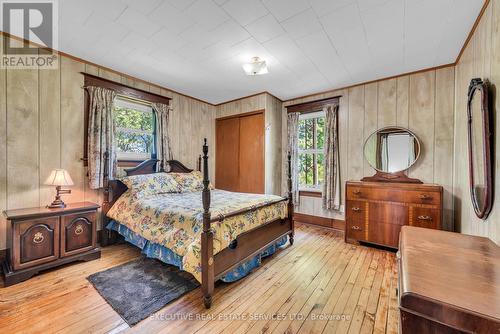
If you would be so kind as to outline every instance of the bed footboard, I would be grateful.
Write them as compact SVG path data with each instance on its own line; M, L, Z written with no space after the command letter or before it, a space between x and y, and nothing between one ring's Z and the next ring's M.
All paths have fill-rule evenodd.
M290 245L293 245L294 239L294 226L293 215L294 209L292 193L291 168L291 157L288 153L288 196L287 203L288 213L286 218L272 221L240 235L231 248L227 248L220 252L214 257L213 250L213 232L211 226L210 197L208 163L208 150L207 141L205 137L203 148L203 183L204 187L202 192L203 214L203 229L201 237L201 243L202 289L204 306L208 309L212 304L212 298L214 291L215 280L220 278L227 272L259 253L272 244L284 236L289 235Z

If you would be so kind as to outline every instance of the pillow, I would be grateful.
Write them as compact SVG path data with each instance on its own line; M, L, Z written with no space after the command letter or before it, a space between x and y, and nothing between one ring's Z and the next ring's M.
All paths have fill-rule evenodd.
M166 173L161 172L161 173L146 174L140 175L127 176L121 180L128 188L130 190L134 197L139 198L165 193L177 193L181 191L180 185L176 181L172 176Z
M203 174L199 171L193 171L189 173L169 173L177 182L180 186L182 192L186 192L203 191ZM213 189L213 185L209 184L209 189Z

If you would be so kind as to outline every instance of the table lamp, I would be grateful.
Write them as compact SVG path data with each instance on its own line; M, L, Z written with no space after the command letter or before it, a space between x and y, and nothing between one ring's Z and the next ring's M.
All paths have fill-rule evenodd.
M71 177L67 171L63 169L53 169L44 183L45 185L49 185L56 186L56 191L57 191L55 199L51 204L46 207L51 208L63 208L67 206L62 200L60 196L62 194L67 194L71 193L71 190L61 189L62 186L70 186L74 185L73 181Z

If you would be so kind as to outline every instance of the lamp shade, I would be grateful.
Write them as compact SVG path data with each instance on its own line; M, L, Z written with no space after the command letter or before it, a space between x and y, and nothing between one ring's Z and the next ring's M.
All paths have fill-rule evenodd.
M45 185L62 186L70 186L74 185L73 181L71 177L67 171L63 169L55 169L51 171L51 172L47 179L46 179L44 183Z

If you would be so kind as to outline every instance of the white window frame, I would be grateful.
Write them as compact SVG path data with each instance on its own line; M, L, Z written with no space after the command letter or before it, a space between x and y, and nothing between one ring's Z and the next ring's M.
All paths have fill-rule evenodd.
M144 101L135 100L130 98L126 96L118 95L114 101L114 107L118 106L124 108L132 109L147 113L152 113L154 118L154 111L152 105ZM147 160L152 158L152 154L143 153L135 152L122 152L117 150L117 158L120 162L120 160L142 161ZM133 129L116 127L114 132L123 132L139 134L152 134L153 138L153 146L156 138L154 138L155 134L155 130L153 127L153 132L144 131Z
M323 111L317 111L315 112L311 112L299 115L299 121L304 120L317 118L326 117L326 113ZM324 148L308 149L300 149L300 147L299 146L298 151L299 157L301 153L302 154L313 154L315 155L324 153ZM299 191L322 192L321 185L317 185L313 187L302 185L299 182ZM299 163L300 159L297 159L297 163Z

